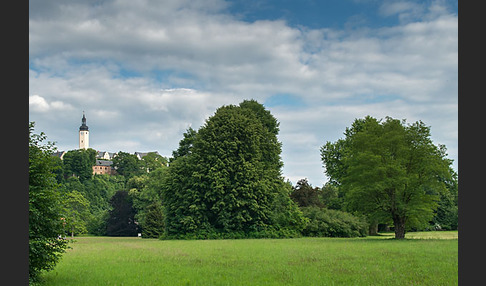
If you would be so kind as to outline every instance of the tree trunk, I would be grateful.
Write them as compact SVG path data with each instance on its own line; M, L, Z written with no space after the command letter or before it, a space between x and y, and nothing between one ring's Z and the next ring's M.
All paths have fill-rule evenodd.
M395 216L393 217L395 234L395 239L404 239L405 237L405 217Z
M378 223L372 222L371 224L370 222L369 229L369 234L370 236L374 236L378 235Z

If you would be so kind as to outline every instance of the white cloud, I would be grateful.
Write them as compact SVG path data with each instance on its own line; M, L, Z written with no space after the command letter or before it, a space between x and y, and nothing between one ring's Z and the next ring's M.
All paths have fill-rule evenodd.
M43 112L47 111L49 110L49 106L45 99L42 97L38 95L31 95L33 96L29 96L29 108L36 111Z
M38 95L33 95L29 96L29 109L30 109L35 112L42 112L40 113L59 110L71 110L72 106L69 104L65 103L61 101L53 101L50 103L46 102L48 101L43 97Z
M381 6L379 10L382 15L386 16L390 16L398 14L409 13L413 12L417 14L418 13L423 11L423 6L419 4L413 2L405 1L397 1L395 2L384 2Z

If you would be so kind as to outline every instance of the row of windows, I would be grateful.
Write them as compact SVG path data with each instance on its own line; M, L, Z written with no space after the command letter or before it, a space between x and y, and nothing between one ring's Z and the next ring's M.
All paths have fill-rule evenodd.
M112 167L106 167L97 166L93 167L96 169L100 169L100 170L102 169L109 170L107 169Z

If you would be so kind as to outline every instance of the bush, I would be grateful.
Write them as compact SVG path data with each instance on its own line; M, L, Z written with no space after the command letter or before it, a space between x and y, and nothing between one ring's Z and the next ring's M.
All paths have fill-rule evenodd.
M301 209L305 217L309 218L309 221L301 233L305 236L318 237L362 237L367 236L368 226L365 220L348 213L341 211L316 207L306 207Z

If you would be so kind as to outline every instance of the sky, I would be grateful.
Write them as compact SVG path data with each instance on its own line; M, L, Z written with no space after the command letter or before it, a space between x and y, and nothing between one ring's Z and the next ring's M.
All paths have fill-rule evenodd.
M328 181L320 155L320 146L344 137L343 132L356 119L369 115L378 119L390 117L412 123L420 120L430 127L433 143L446 145L454 169L458 171L458 2L446 0L429 1L349 0L312 1L270 0L251 1L197 0L115 0L63 1L29 1L29 121L35 121L35 133L44 132L60 151L78 149L78 132L84 110L90 133L90 147L99 151L149 152L156 151L169 158L188 128L198 129L223 105L238 104L246 99L254 99L265 106L276 118L280 124L279 140L282 144L283 176L295 185L298 180L307 178L311 185L320 187Z

